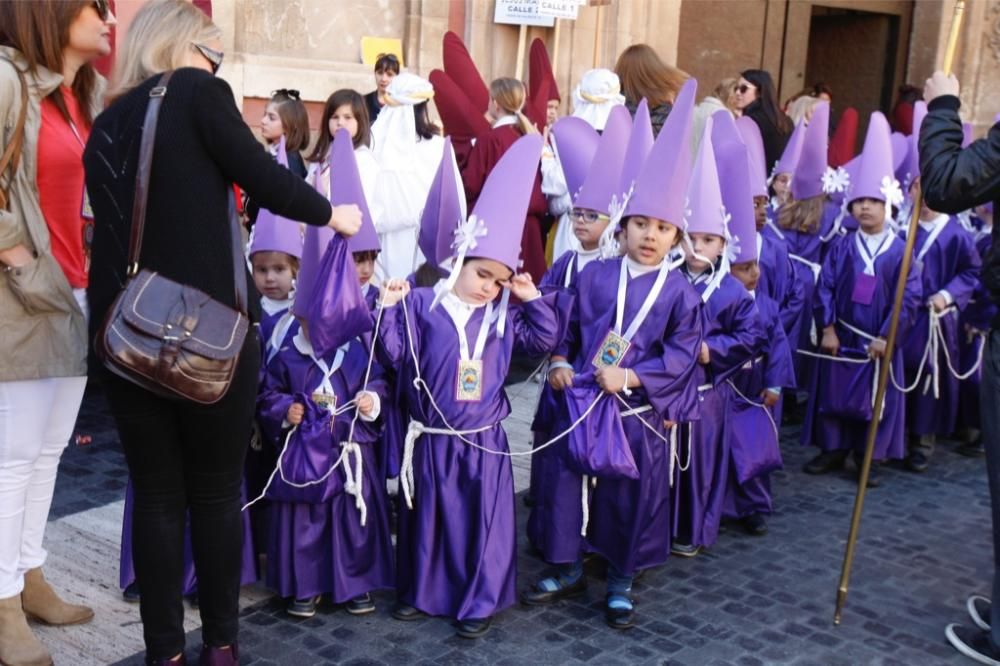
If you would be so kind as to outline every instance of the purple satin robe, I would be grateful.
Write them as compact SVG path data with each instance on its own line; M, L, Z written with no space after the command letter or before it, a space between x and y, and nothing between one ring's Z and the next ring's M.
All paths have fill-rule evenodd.
M670 448L662 439L671 437L662 420L689 421L698 418L697 386L700 375L696 361L703 334L702 306L700 298L678 269L669 273L662 291L620 363L638 374L643 384L625 399L630 409L650 405L650 412L622 418L623 429L640 476L638 480L601 478L591 493L586 549L601 555L625 575L664 563L669 555L672 520L671 490L668 481L670 470ZM614 324L621 258L589 264L577 278L578 297L565 340L555 352L572 360L577 375L592 371L591 361ZM629 278L625 301L623 330L628 328L656 280L656 272ZM568 530L581 527L581 492L579 482L575 487L575 502L564 501L567 513L552 512L550 520Z
M848 349L862 354L871 341L844 327L844 322L875 337L887 337L895 291L905 247L903 240L893 237L891 249L875 260L875 287L870 305L855 303L853 297L857 277L863 273L865 266L855 241L856 232L851 232L827 256L817 292L815 315L820 328L834 324L843 355ZM822 451L852 450L859 455L863 454L868 423L864 421L830 416L821 413L825 399L814 392L811 396L802 430L802 443L817 445ZM885 397L884 410L877 433L874 460L897 459L904 456L905 399L890 381ZM906 285L904 303L899 322L898 339L903 340L912 326L920 301L920 276L911 270ZM859 366L823 360L817 363L818 382L823 382L828 374L852 368L861 371ZM903 351L898 345L892 361L893 377L903 387ZM870 393L862 399L872 399Z
M709 363L704 369L705 383L699 390L699 404L700 420L684 426L681 431L681 459L690 461L686 470L681 472L673 490L676 504L676 535L683 542L706 547L714 544L718 534L732 461L727 434L729 424L727 416L732 409L736 396L727 381L749 363L762 354L766 344L765 330L753 299L736 277L726 275L704 305L704 340L709 349ZM707 286L703 281L694 287L703 297Z
M916 381L921 356L926 348L929 336L928 324L929 314L926 304L939 290L946 290L952 297L955 307L940 320L952 366L956 371L960 371L959 322L959 313L966 308L979 281L981 262L970 234L952 216L921 261L915 261L929 233L921 227L918 228L914 252L914 267L919 274L921 288L920 299L914 322L903 344L907 386ZM923 370L918 387L907 396L907 430L912 435L936 434L946 436L953 432L957 423L959 394L959 382L947 368L944 345L936 358L928 359ZM935 365L938 369L940 394L936 399L932 388L925 392L926 381Z
M415 443L413 455L414 496L411 510L401 498L397 540L397 599L427 613L464 620L486 618L516 602L516 529L512 467L508 456L489 453L468 445L455 436L423 433ZM548 354L558 342L558 323L554 306L557 296L551 293L509 309L503 338L499 338L493 325L482 355L482 396L479 402L456 402L460 345L455 325L442 304L430 309L434 298L433 288L413 289L403 302L385 310L379 331L378 349L385 365L396 368L410 419L433 428L446 428L446 423L457 430L487 429L464 437L484 448L505 453L510 451L501 421L511 412L503 386L515 348L534 354ZM485 308L477 308L465 326L470 347L477 338ZM419 370L445 420L435 411L426 392L415 387L414 353L419 362Z
M352 438L361 445L363 464L363 496L367 509L366 525L362 527L354 496L345 493L345 471L339 466L326 481L329 500L317 503L271 501L272 512L266 577L267 583L283 597L304 598L328 593L336 604L345 602L364 593L393 587L393 556L389 525L389 511L384 479L378 472L374 448L379 440L377 422L366 422L358 418ZM258 398L258 419L267 430L285 433L282 424L296 394L312 395L320 387L322 372L310 357L301 353L293 342L279 353L269 367ZM339 406L343 406L363 389L378 395L382 405L387 399L380 364L373 363L368 385L363 385L370 350L356 338L350 342L341 366L330 378ZM302 444L320 450L334 448L334 459L340 455L340 442L348 439L353 410L335 417L333 433L323 428L322 435ZM276 474L271 488L283 483ZM279 452L284 442L283 435L277 444Z
M955 368L964 375L978 362L981 345L985 343L985 338L976 332L989 332L992 320L997 315L997 307L981 280L976 284L972 297L960 316L959 338L960 348L960 367ZM959 417L958 428L980 429L981 425L980 419L979 392L982 372L981 368L960 384ZM991 233L980 233L974 243L981 260L985 257L991 246Z
M767 232L770 227L765 227L765 231L761 233L761 248L759 257L760 277L756 292L766 295L778 305L780 318L786 337L797 340L799 333L806 288L802 282L798 280L795 267L789 258L787 245L781 240L777 239L773 231Z

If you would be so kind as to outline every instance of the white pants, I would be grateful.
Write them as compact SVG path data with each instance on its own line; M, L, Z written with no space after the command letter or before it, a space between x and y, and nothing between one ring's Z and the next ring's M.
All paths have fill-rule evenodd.
M20 381L0 382L0 600L15 596L22 592L24 572L43 565L47 554L42 545L44 532L53 496L59 461L73 431L87 381L87 377L70 377Z

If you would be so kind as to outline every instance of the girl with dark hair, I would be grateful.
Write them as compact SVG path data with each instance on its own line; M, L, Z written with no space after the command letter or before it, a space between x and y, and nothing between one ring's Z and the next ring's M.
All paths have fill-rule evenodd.
M380 281L392 278L406 278L425 261L417 246L422 210L444 151L444 140L438 127L430 122L427 107L435 92L430 82L412 73L405 72L396 76L385 91L386 106L372 126L373 151L380 168L373 202L381 212L376 221L382 251L376 263L376 276Z
M364 95L364 100L370 121L373 123L386 103L385 93L390 83L401 72L401 64L399 58L393 53L384 53L377 56L374 69L376 89Z
M766 165L770 168L779 158L793 128L791 121L780 109L774 84L771 76L767 71L750 69L741 73L736 92L736 105L743 115L752 118L759 128L764 142Z
M65 603L46 582L41 568L47 557L42 543L61 455L72 433L86 384L86 346L88 234L93 218L85 188L81 156L100 102L100 79L90 63L111 51L109 36L115 20L106 2L0 1L0 114L7 126L0 136L0 315L4 330L0 343L0 662L7 664L51 664L51 656L26 623L26 613L54 626L87 622L94 616L91 608Z

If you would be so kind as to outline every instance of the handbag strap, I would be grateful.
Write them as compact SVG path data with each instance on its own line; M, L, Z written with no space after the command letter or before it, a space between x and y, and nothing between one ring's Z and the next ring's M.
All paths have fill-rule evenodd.
M149 185L156 132L160 108L167 91L167 85L174 71L166 71L149 93L149 100L144 119L136 177L131 230L128 257L128 277L133 277L139 272L139 261L145 224ZM234 192L229 187L229 214L232 240L234 283L237 309L246 316L247 312L247 291L246 276L242 251L242 238L239 231Z
M3 153L0 157L0 178L9 167L10 169L10 176L8 180L8 191L0 190L0 209L7 209L9 202L9 189L12 185L17 168L19 163L23 145L28 102L28 91L26 79L22 71L11 60L3 58L9 63L19 78L21 106L14 130L11 142L7 145Z

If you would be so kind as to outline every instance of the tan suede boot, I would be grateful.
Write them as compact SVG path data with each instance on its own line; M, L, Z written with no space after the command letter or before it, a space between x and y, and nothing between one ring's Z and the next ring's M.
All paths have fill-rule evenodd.
M0 664L7 666L50 666L53 662L51 656L44 646L35 636L28 625L21 603L21 597L20 595L0 600Z
M70 604L62 600L44 578L41 568L35 568L25 573L24 580L24 588L21 596L24 613L28 617L50 625L68 625L84 623L90 621L94 615L93 610L87 606Z

